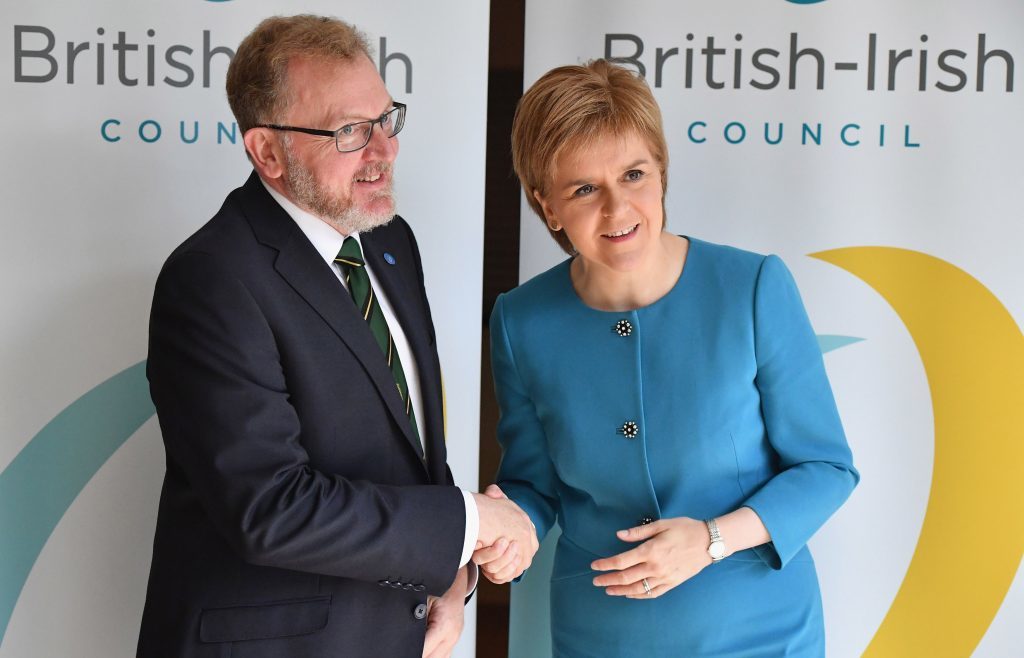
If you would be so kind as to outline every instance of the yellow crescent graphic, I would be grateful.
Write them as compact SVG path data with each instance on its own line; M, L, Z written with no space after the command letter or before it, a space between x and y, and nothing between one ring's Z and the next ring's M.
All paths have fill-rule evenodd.
M885 298L906 325L922 358L932 398L935 430L934 468L925 519L910 565L892 605L866 651L864 656L968 656L974 651L995 616L1013 580L1024 551L1024 335L995 295L964 271L938 258L905 249L881 247L855 247L815 253L811 256L841 267L860 278Z

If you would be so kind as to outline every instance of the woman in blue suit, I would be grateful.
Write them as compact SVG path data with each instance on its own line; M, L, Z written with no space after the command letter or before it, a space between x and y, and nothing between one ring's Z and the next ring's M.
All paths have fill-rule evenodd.
M497 483L530 516L541 539L557 519L562 529L551 582L552 636L555 656L823 656L823 623L817 576L806 542L848 496L858 480L816 342L793 279L781 260L666 232L664 208L668 158L659 109L646 83L627 70L598 59L587 65L555 68L531 87L519 103L513 130L513 162L529 202L570 258L498 299L491 320L492 361L501 417L497 434L504 450ZM502 581L509 575L483 565L484 573Z

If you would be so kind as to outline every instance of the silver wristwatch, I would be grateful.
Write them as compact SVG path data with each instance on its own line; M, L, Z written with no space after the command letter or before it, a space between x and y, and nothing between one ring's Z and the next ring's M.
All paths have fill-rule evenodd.
M705 521L711 539L708 549L708 553L711 558L713 563L719 562L726 557L726 547L718 528L716 520L713 518Z

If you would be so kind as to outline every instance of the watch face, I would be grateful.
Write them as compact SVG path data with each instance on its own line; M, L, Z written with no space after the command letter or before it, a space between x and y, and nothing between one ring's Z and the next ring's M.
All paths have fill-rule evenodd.
M725 546L723 541L715 541L710 544L708 551L713 560L719 560L725 558Z

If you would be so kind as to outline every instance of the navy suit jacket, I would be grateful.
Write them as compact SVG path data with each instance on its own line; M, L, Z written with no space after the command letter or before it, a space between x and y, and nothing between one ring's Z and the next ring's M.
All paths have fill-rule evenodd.
M150 577L137 654L144 657L421 656L427 594L442 595L453 582L462 549L465 527L465 505L446 465L440 372L419 254L411 229L402 218L361 236L363 249L408 338L420 374L425 416L418 420L426 448L426 459L408 420L384 357L344 288L289 215L270 196L254 172L245 185L231 193L215 217L171 254L157 280L151 316L148 376L165 444L167 469L161 496Z

